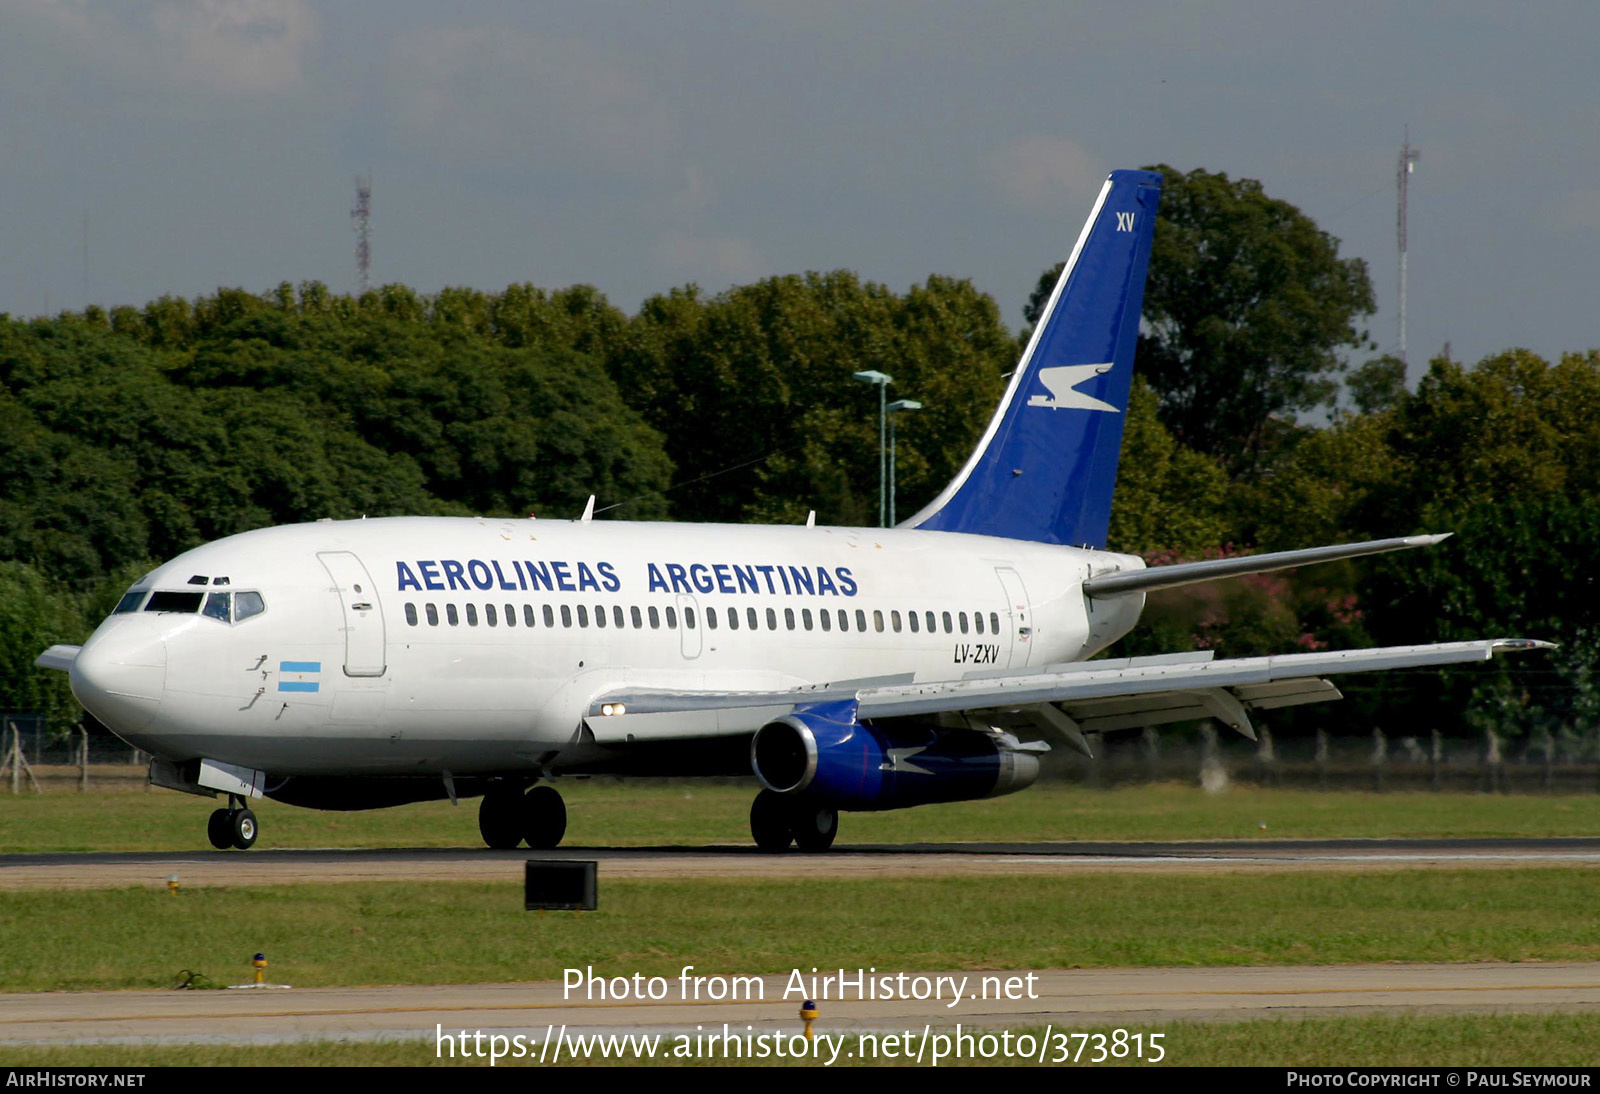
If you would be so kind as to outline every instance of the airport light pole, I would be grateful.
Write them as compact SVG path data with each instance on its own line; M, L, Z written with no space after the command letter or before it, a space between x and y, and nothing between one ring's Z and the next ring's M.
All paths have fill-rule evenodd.
M895 420L894 416L897 411L909 411L922 409L923 404L916 400L902 399L887 405L889 442L889 481L888 526L892 527L897 524L896 506L896 489L897 481L895 457L896 455Z
M887 445L886 441L887 425L887 413L886 388L893 378L878 370L864 370L853 373L853 378L858 381L875 385L879 392L880 414L880 472L878 518L880 528L886 525Z

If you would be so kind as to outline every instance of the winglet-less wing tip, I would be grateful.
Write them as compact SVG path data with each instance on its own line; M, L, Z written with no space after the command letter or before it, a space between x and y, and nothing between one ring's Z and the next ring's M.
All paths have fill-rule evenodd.
M1547 641L1522 638L1504 638L1492 640L1495 651L1504 650L1510 652L1518 652L1534 650L1554 649L1559 648L1559 644Z

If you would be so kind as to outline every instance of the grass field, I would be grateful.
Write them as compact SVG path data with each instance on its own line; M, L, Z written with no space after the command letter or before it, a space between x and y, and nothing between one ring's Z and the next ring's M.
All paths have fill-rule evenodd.
M1217 794L1178 784L1095 791L1057 783L1041 785L1005 798L880 813L850 813L841 817L840 843L1015 840L1151 840L1241 838L1588 836L1600 834L1600 794L1571 796L1401 793L1389 794L1260 789L1236 786ZM0 852L174 850L206 848L205 819L217 802L119 780L85 794L64 788L41 795L0 795ZM569 813L568 846L748 845L747 817L755 782L656 782L594 779L559 782ZM480 846L475 799L455 807L443 801L361 813L334 813L296 808L269 801L253 803L261 823L260 848Z
M1150 1024L1129 1028L1145 1035L1161 1034L1166 1058L1155 1065L1124 1061L1097 1065L1083 1062L1059 1065L1081 1069L1110 1066L1301 1066L1593 1067L1600 1038L1600 1014L1571 1015L1455 1015L1432 1017L1377 1017L1356 1019ZM437 1057L433 1040L380 1043L315 1042L262 1047L200 1045L43 1048L0 1047L0 1065L16 1067L265 1066L487 1066L485 1062ZM626 1057L577 1061L594 1065L658 1065L662 1064L824 1067L818 1061L710 1059L675 1061L660 1051L655 1058ZM1035 1061L999 1058L943 1062L940 1066L1032 1065ZM501 1068L538 1067L536 1061L501 1060ZM1042 1026L1014 1029L1013 1034L1043 1035ZM835 1066L858 1066L872 1062L842 1057ZM877 1060L878 1066L907 1066L904 1060Z
M1595 870L1578 867L1477 871L1184 875L1136 874L852 880L614 881L605 884L599 912L531 915L522 910L520 884L355 883L196 889L173 896L155 889L0 892L0 991L170 988L185 969L225 984L245 978L253 952L268 953L274 979L300 986L560 980L564 968L590 966L605 975L676 975L684 963L722 973L782 972L800 966L954 969L1337 964L1383 962L1580 961L1600 959L1600 919L1595 912Z
M0 892L0 991L170 988L184 969L225 984L245 978L251 953L269 953L273 979L304 986L556 979L568 965L665 975L685 964L749 974L797 967L1024 968L1403 962L1600 960L1593 867L1195 875L1091 872L1052 876L606 882L598 913L527 915L515 883L358 883L187 889L175 897L156 889ZM1005 799L843 818L842 842L1369 837L1584 836L1600 834L1600 797L1326 793L1237 787L1213 795L1179 784L1103 791L1047 784ZM1166 1025L1169 1065L1591 1064L1600 1017L1581 1013ZM210 801L123 784L88 794L56 788L41 796L0 796L0 849L6 851L201 849ZM592 781L560 784L569 806L570 846L746 844L751 784ZM262 847L478 846L475 803L433 803L363 814L320 813L264 802ZM193 1046L0 1048L0 1066L53 1065L432 1064L432 1045L318 1043L267 1047Z

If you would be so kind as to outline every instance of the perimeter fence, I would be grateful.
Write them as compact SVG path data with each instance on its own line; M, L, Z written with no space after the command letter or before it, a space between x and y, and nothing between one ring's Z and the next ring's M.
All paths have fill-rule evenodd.
M66 733L52 733L44 714L0 712L0 750L10 749L14 739L29 764L51 766L76 764L84 760L93 765L146 764L149 756L105 732L86 732L82 726L75 726Z
M1207 722L1196 732L1134 732L1086 735L1092 758L1058 745L1045 757L1041 777L1095 787L1181 781L1217 788L1230 784L1340 790L1536 793L1600 793L1600 741L1595 733L1538 733L1507 741L1491 731L1472 737L1446 737L1440 734L1392 736L1379 729L1364 737L1335 737L1319 731L1315 737L1274 738L1268 727L1258 726L1256 742Z
M1165 782L1186 782L1217 788L1230 784L1337 790L1538 793L1600 793L1600 733L1540 732L1507 741L1491 731L1475 737L1445 737L1439 734L1390 736L1379 729L1364 737L1330 736L1275 738L1267 726L1259 726L1255 742L1206 722L1199 728L1086 735L1092 758L1057 743L1043 756L1041 779L1101 788ZM85 787L92 767L104 775L124 778L141 777L150 756L109 735L76 728L66 734L52 734L43 715L0 713L0 792L27 790L29 769L39 766L57 776L69 767L80 773Z

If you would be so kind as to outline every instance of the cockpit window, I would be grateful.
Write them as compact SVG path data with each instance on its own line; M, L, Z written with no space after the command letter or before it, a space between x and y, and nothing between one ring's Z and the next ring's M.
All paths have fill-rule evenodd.
M144 611L157 612L193 613L199 610L205 597L205 593L197 592L157 591L152 593L149 600L144 607Z
M202 614L225 623L237 623L264 612L265 606L262 594L254 591L233 592L216 591L205 594L183 594L179 593L161 594L173 598L204 595L204 603L201 609ZM167 610L174 611L193 610L192 608L176 607L158 609L151 607L146 610Z
M141 604L148 593L147 589L135 589L125 593L113 610L113 614L129 613L138 611Z

